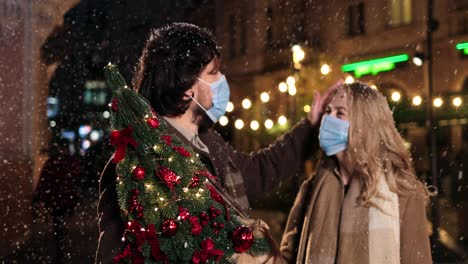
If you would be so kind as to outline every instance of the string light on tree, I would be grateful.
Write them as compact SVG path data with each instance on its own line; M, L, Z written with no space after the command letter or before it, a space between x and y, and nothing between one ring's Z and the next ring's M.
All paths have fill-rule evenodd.
M288 86L285 82L281 82L278 86L280 92L284 93L285 92L288 90Z
M422 98L419 96L414 96L412 100L412 104L416 106L422 105L421 104L422 102Z
M274 124L272 120L270 119L266 119L268 120L265 120L264 124L266 129L270 129L272 128Z
M287 118L284 116L280 116L278 119L278 121L279 125L284 126L287 124Z
M226 109L227 112L232 112L234 109L234 104L232 102L228 102Z
M241 119L237 119L235 122L235 125L236 129L240 130L241 129L244 127L244 123Z
M262 92L260 96L261 101L264 103L268 102L270 99L270 97L268 93L266 92Z
M310 105L304 105L303 110L305 111L303 112L309 113L311 109Z
M251 101L247 98L245 98L242 102L242 107L245 109L249 109L252 105Z
M442 106L443 104L443 100L439 97L438 97L434 99L433 104L436 108L438 108Z

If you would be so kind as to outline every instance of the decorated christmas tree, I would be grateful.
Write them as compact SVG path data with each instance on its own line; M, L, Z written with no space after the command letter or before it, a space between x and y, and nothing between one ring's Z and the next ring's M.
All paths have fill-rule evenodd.
M266 254L271 250L265 238L255 238L251 229L241 223L235 211L230 209L216 188L210 182L217 181L216 177L210 174L193 149L170 131L167 122L157 116L146 99L127 86L115 65L109 64L105 69L106 80L114 95L110 104L112 132L110 142L116 149L113 160L116 165L116 181L118 200L123 219L127 224L122 240L126 243L125 250L113 259L117 263L233 263L232 254L245 252L254 255Z

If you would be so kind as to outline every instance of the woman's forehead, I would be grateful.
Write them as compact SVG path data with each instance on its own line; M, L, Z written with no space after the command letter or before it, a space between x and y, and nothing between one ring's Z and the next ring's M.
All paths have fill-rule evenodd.
M347 96L346 89L338 89L336 93L333 97L330 103L330 105L335 106L333 107L342 106L346 106L347 104Z

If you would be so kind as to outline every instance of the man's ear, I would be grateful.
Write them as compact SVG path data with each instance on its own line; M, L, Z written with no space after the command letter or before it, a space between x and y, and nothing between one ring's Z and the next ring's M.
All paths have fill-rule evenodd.
M187 100L191 97L193 98L195 93L193 88L191 88L185 92L184 95L184 99Z

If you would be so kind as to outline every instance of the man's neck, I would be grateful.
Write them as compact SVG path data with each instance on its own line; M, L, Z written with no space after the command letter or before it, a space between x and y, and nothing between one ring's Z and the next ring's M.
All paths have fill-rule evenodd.
M183 127L188 130L194 134L198 134L199 126L194 117L193 112L189 109L183 114L179 116L165 116L165 118L169 119L180 126Z

